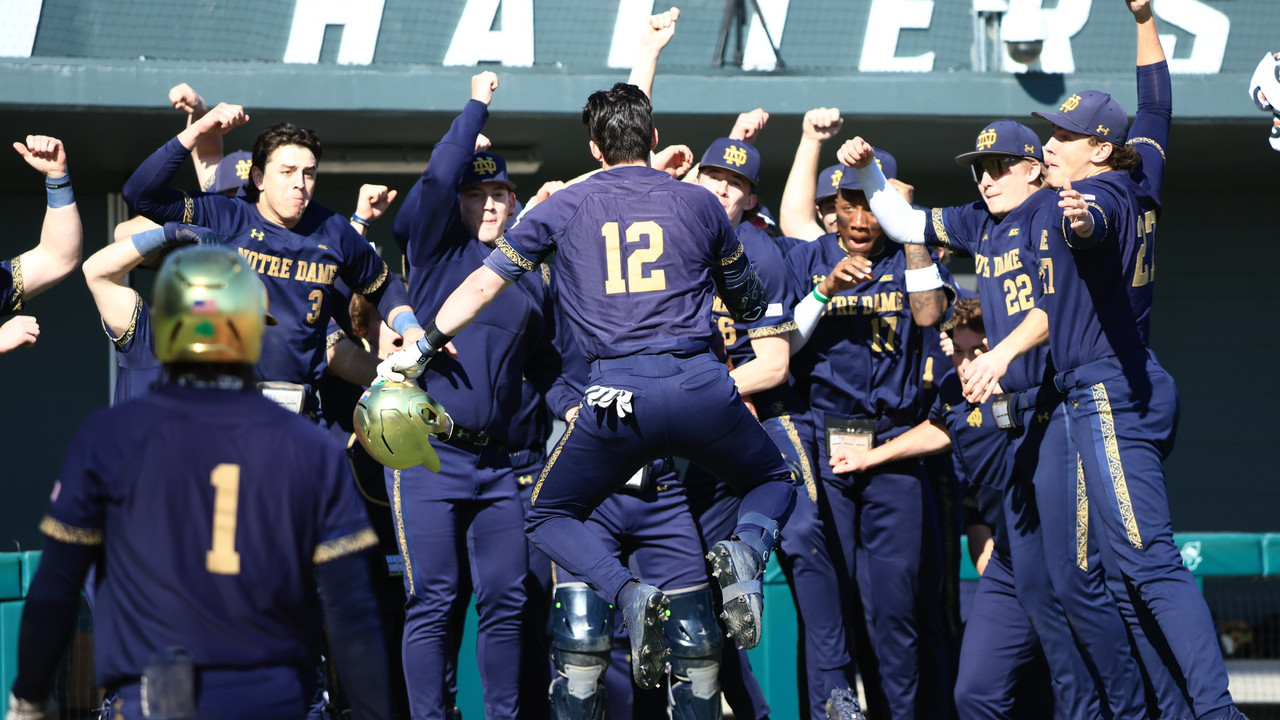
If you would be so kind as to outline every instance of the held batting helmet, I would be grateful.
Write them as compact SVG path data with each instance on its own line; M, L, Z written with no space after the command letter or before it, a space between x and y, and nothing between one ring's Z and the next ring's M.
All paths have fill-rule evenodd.
M151 312L156 356L163 363L184 362L253 364L259 359L265 324L275 324L268 314L266 289L255 273L235 251L214 245L204 245L178 249L166 259L157 277Z
M421 465L436 473L440 468L440 461L429 441L431 434L447 439L453 430L453 422L443 407L415 384L400 382L384 382L370 387L361 397L356 406L353 417L355 434L365 449L372 457L388 467L401 470Z

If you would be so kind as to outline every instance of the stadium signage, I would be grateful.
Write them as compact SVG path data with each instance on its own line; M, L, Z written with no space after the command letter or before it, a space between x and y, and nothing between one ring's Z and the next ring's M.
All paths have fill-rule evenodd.
M377 65L375 56L388 49L400 59L412 48L431 48L412 60L416 63L467 66L490 63L508 67L527 67L553 61L536 55L538 32L564 34L565 28L535 24L535 0L463 0L460 13L453 1L441 6L438 16L447 21L423 28L416 23L383 22L386 8L401 11L400 0L296 0L290 22L263 26L257 17L243 17L243 25L284 35L283 52L271 57L222 57L307 64L319 64L328 29L341 28L341 41L334 61L347 65ZM956 32L937 26L952 23L954 12L944 20L938 0L861 0L818 11L809 0L772 0L761 4L772 38L782 38L784 56L792 37L783 35L794 12L866 13L856 25L863 29L858 54L843 61L862 72L930 72L938 69L935 50L902 49L903 31ZM1174 74L1216 74L1222 71L1232 24L1228 9L1247 25L1261 6L1252 2L1211 5L1211 0L1160 0L1155 12L1170 33L1163 36ZM593 45L595 57L588 57L582 43L552 42L558 60L582 70L584 66L626 68L635 52L637 23L655 8L654 0L615 0L611 3L560 11L585 16L611 12L615 17L606 57L599 56L604 43ZM1091 0L1059 0L1051 8L1046 0L1011 0L1037 10L1045 20L1046 36L1039 70L1067 74L1077 71L1073 38L1096 16L1107 16L1104 3ZM0 36L0 57L36 57L37 40L44 33L96 33L95 27L58 28L59 18L42 18L42 10L60 5L58 0L5 0L0 16L8 31ZM753 16L746 35L743 68L763 71L774 70L776 60L758 18ZM144 48L144 57L182 57L175 48ZM1004 71L1019 72L1027 68L1004 56ZM144 0L127 0L117 5L143 11ZM1177 51L1178 44L1191 44L1190 53ZM201 22L188 12L184 19L191 24ZM163 5L147 12L164 13ZM435 42L423 44L424 35Z

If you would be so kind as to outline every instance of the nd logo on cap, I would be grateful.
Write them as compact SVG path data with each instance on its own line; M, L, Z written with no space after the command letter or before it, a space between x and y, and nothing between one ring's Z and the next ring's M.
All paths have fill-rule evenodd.
M243 159L236 162L235 169L235 175L242 180L247 180L249 177L252 164L251 159Z
M724 161L736 167L740 167L746 163L749 158L745 149L736 145L730 145L725 150L723 156Z
M1070 112L1078 108L1082 97L1078 94L1072 94L1059 108L1059 112Z
M978 137L976 145L976 150L983 151L992 147L998 142L998 134L994 128L986 128Z
M497 163L490 157L480 156L473 159L473 172L477 175L494 175L497 171Z

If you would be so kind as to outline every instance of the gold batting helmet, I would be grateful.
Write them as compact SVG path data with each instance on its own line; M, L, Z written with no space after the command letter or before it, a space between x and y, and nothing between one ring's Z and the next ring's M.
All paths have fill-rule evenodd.
M453 428L453 422L443 407L415 384L403 382L384 382L370 387L361 397L356 406L353 416L355 434L363 446L374 459L393 469L405 469L422 464L434 473L440 470L440 461L429 441L431 434L448 438Z
M260 356L265 324L276 324L267 313L266 287L236 251L219 246L203 245L183 248L171 253L162 266L157 277L151 311L156 356L163 363L185 362L254 364Z

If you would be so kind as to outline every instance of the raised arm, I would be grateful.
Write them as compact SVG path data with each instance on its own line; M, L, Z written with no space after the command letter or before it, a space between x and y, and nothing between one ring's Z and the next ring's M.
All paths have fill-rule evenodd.
M856 169L872 211L884 232L897 242L908 244L923 244L927 218L926 213L911 206L900 190L887 181L878 163L874 162L874 148L861 137L856 137L844 144L837 153L838 160L847 167Z
M14 142L13 147L31 167L44 175L47 194L47 205L39 245L21 254L20 258L23 286L22 297L24 301L37 295L63 279L79 265L82 256L83 228L69 178L66 152L60 139L45 136L27 136L26 143Z
M384 185L365 184L359 189L356 210L350 219L351 226L363 237L367 237L367 231L371 223L382 216L397 196L397 190L390 190Z
M85 260L82 270L100 316L111 337L118 338L126 333L132 322L138 299L138 293L124 282L125 276L142 262L144 257L130 239L114 242L99 250Z
M674 35L676 23L680 15L680 10L673 6L668 11L651 15L646 19L642 28L640 45L627 82L638 87L652 100L652 88L659 56Z
M1136 22L1137 30L1137 66L1152 65L1166 60L1163 48L1160 42L1151 6L1151 0L1125 0L1126 3Z
M200 189L207 190L212 187L215 181L217 167L224 155L222 135L210 133L202 136L192 150L192 157L196 172ZM170 102L175 109L182 111L186 114L188 127L202 118L208 111L205 101L188 83L182 83L170 89L168 96Z
M822 144L838 134L843 122L839 108L814 108L805 113L802 123L802 137L798 145L779 206L779 225L785 235L805 240L814 240L828 231L815 220L815 207L814 200Z
M221 103L219 105L191 124L174 138L161 147L138 167L124 185L122 194L127 204L138 213L158 222L183 219L185 207L182 194L168 187L179 167L203 136L209 134L220 136L248 122L250 118L241 106Z

